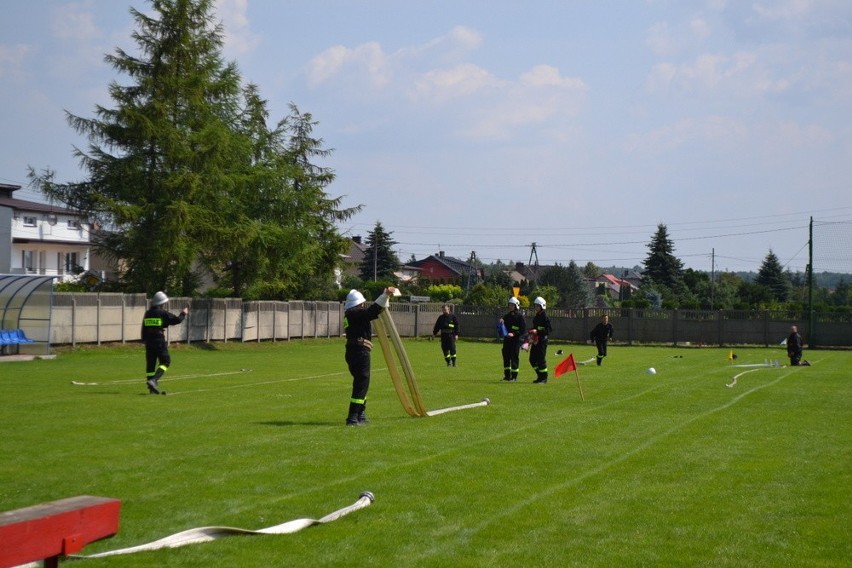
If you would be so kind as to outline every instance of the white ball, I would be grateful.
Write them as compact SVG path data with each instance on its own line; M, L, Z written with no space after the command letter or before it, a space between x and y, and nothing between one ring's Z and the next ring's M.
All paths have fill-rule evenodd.
M646 372L651 375L655 375L656 373L656 372L655 368L651 367L652 368L648 368Z

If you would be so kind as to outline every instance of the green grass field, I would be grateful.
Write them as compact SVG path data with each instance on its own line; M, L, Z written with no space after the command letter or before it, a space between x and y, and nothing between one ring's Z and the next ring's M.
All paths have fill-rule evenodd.
M585 401L581 401L573 372L539 386L524 357L520 382L504 384L498 343L460 342L458 368L445 367L437 341L405 341L426 407L434 409L491 399L491 405L425 418L411 418L402 410L377 345L368 405L369 426L344 427L351 382L344 363L342 339L257 344L172 345L173 366L160 383L169 396L147 395L141 345L59 351L57 359L0 363L0 399L3 403L0 449L0 511L78 495L110 496L122 500L121 527L117 536L85 547L84 555L137 545L194 527L220 525L257 529L304 517L317 518L355 502L365 489L375 493L375 503L338 520L290 535L237 537L174 549L82 561L87 566L849 566L852 561L852 389L850 352L805 352L813 366L794 368L732 367L727 349L612 346L604 366L579 366ZM737 349L737 364L762 363L768 358L786 362L782 349ZM550 369L560 361L559 348L583 361L595 354L589 345L550 345ZM74 387L72 381L99 383Z

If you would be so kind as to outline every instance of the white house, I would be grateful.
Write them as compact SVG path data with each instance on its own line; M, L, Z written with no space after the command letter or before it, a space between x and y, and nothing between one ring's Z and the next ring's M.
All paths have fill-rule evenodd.
M47 204L21 200L13 197L13 192L22 187L17 185L0 184L0 273L57 276L59 281L72 280L79 274L89 270L90 244L90 226L86 219L73 211Z

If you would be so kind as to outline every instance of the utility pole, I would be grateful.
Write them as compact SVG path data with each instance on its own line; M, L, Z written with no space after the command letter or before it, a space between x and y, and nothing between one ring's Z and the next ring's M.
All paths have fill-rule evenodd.
M711 251L711 287L710 291L711 297L710 296L711 302L710 309L713 310L714 306L715 277L715 247Z
M530 258L528 262L528 266L530 266L531 273L533 282L537 282L537 278L539 263L536 247L536 243L534 241L531 245L531 249ZM535 264L533 265L532 258L535 257Z
M809 238L808 242L809 256L809 262L807 268L808 290L808 344L809 348L814 348L817 344L814 326L813 293L813 218L810 216L809 229Z
M466 290L466 293L470 293L470 288L478 282L477 270L476 265L476 252L472 250L469 262L469 267Z

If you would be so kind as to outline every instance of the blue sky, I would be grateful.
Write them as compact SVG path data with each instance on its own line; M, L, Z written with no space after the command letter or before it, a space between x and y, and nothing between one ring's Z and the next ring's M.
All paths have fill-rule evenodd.
M269 102L273 123L286 115L291 102L320 122L315 132L334 153L322 163L338 175L328 191L349 206L363 204L363 211L340 228L348 234L365 236L379 220L391 233L402 261L440 252L465 259L473 252L484 262L530 261L627 266L641 265L658 223L666 223L678 257L689 267L704 270L756 270L771 249L792 272L805 270L809 221L852 223L852 5L848 0L648 0L598 1L218 0L215 6L226 32L225 54ZM0 30L0 111L5 134L0 142L0 182L26 185L27 166L56 169L59 181L82 178L71 150L87 143L66 124L64 111L93 118L95 105L114 106L106 93L110 80L123 81L102 59L118 47L133 52L131 6L148 12L148 2L117 0L5 0ZM829 254L816 269L851 271L852 234ZM17 197L39 199L26 188Z

